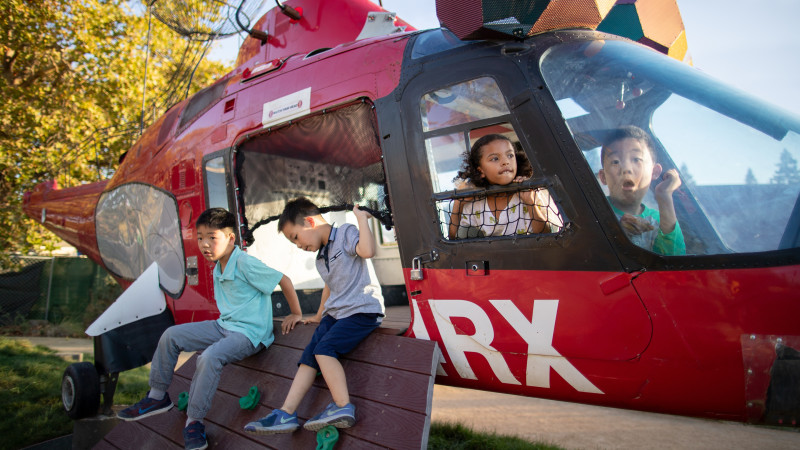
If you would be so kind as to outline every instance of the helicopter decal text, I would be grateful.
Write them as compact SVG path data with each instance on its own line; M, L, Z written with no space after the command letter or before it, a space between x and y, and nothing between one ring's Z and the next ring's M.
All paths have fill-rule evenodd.
M466 356L468 352L482 354L497 379L506 384L521 385L520 381L513 375L506 359L492 344L495 334L491 319L477 303L465 300L430 300L426 301L444 347L460 378L478 380ZM551 368L576 390L582 392L604 394L553 347L552 343L559 300L535 300L530 322L511 300L489 300L492 305L516 332L527 345L527 354L525 372L525 385L549 389ZM412 299L414 318L413 331L416 338L431 339L422 318L418 300ZM453 318L467 319L474 327L474 333L466 334L454 324ZM438 375L447 375L440 362Z
M311 88L309 87L304 89L266 103L263 105L262 120L263 127L265 127L305 115L310 111L311 99L310 101Z

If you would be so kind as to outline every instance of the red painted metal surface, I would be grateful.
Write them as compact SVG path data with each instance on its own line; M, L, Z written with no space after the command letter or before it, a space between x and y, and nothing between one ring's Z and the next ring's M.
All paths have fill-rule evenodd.
M408 334L438 341L445 359L437 383L524 395L686 415L745 421L758 421L768 392L769 370L775 359L775 343L798 344L795 336L800 308L792 288L800 274L800 266L774 268L694 271L688 272L647 272L634 279L631 284L610 295L603 295L600 285L617 274L588 272L553 272L493 271L490 277L472 283L462 270L424 270L424 281L414 281L405 273L414 315ZM542 339L542 334L524 336L510 323L510 313L498 310L491 300L509 299L519 311L540 333L545 332L535 318L536 300L559 301L552 336L552 348L601 392L581 392L576 375L548 369L550 387L530 386L525 381L534 366L548 365L553 355L527 348L529 341ZM471 379L455 366L452 353L452 327L457 334L477 343L464 355L477 379ZM506 365L515 382L501 380L502 364ZM459 306L456 312L440 312L448 302ZM491 363L492 353L503 356Z
M408 267L403 270L413 315L408 335L437 341L444 354L437 382L508 393L652 411L758 422L763 414L777 343L798 347L797 326L800 308L795 291L800 275L800 265L769 268L721 270L622 272L493 270L485 276L469 276L465 270L423 269L424 280L411 281ZM218 82L222 93L192 120L181 118L192 98L178 104L144 132L110 180L66 189L45 183L26 196L24 211L101 265L95 229L95 207L102 193L126 183L142 182L170 193L176 199L185 257L198 259L198 285L186 285L179 298L167 300L177 324L215 318L219 315L213 299L212 265L197 250L194 222L207 205L203 191L203 157L233 147L247 135L261 131L264 104L311 87L309 115L363 98L373 101L391 94L398 85L408 32L353 42L369 13L380 9L365 0L292 0L286 3L303 10L303 18L296 23L273 10L255 25L272 36L265 45L248 37L239 55L239 66ZM305 59L306 53L321 47L333 48ZM262 70L261 66L277 59L282 61ZM121 279L123 287L133 281Z
M237 68L218 82L225 84L224 93L208 109L180 129L181 114L191 99L179 103L147 129L127 154L111 180L60 190L53 184L43 184L26 197L24 211L31 217L39 218L44 207L48 215L42 224L103 266L98 249L94 223L95 206L101 194L123 184L134 182L146 183L171 193L178 203L185 257L197 257L199 268L199 285L186 286L180 298L167 301L178 323L214 319L219 314L213 299L211 272L214 264L207 263L197 249L194 233L194 221L206 207L203 192L202 160L204 156L233 146L242 135L262 129L262 111L265 103L311 86L311 113L361 98L375 99L389 94L399 83L402 56L407 42L407 33L366 39L356 42L337 45L335 39L355 38L366 20L368 2L358 0L356 9L345 9L349 22L338 23L333 32L328 24L302 28L308 37L296 33L287 47L292 53L281 68L243 82L243 72L259 61L254 60ZM329 33L333 49L307 59L297 52L316 40L313 33ZM322 2L325 9L334 7L342 1ZM313 11L304 8L306 20L315 17ZM125 288L134 280L118 279Z
M316 0L291 0L283 3L296 8L302 8L303 16L298 22L283 14L276 8L270 9L252 28L268 32L270 37L265 44L253 37L247 37L241 47L236 62L236 66L247 66L277 59L281 59L298 54L305 54L318 49L331 48L343 43L355 42L364 25L370 12L386 12L386 10L367 0L327 0L323 2ZM406 31L414 31L415 28L398 17L394 22L397 26L404 27Z

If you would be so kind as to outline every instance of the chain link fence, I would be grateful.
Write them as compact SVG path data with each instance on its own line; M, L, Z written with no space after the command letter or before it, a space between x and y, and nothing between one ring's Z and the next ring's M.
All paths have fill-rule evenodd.
M120 295L122 289L104 269L85 257L42 257L13 255L9 263L0 268L0 326L17 325L33 320L39 320L55 324L70 322L86 327L98 316Z

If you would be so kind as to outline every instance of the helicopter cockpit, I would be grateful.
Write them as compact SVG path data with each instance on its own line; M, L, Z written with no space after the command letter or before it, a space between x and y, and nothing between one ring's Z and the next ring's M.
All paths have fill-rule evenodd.
M659 163L667 170L677 168L682 184L674 194L676 214L685 239L687 255L704 255L761 252L798 247L800 213L797 204L800 191L800 121L748 95L725 86L700 72L648 49L620 41L578 41L553 45L540 59L541 73L592 173L596 176L602 167L600 151L606 135L618 127L633 125L646 131L652 138ZM643 203L648 207L658 208L653 195L655 178Z

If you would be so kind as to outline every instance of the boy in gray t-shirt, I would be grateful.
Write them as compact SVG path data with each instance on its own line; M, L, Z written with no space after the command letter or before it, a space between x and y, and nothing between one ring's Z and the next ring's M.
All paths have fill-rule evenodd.
M314 432L330 425L341 429L355 425L355 407L350 401L344 371L338 358L352 350L380 324L385 311L379 282L370 273L365 259L375 256L376 243L368 224L370 214L355 206L353 210L358 222L358 227L351 224L336 227L326 222L315 204L303 197L288 202L278 222L279 232L304 251L317 252L316 267L325 283L318 312L304 323L320 323L298 364L298 370L283 405L258 421L249 423L243 428L247 432L259 434L290 433L299 427L296 410L304 395L309 391L319 369L334 399L323 411L307 421L303 427Z

